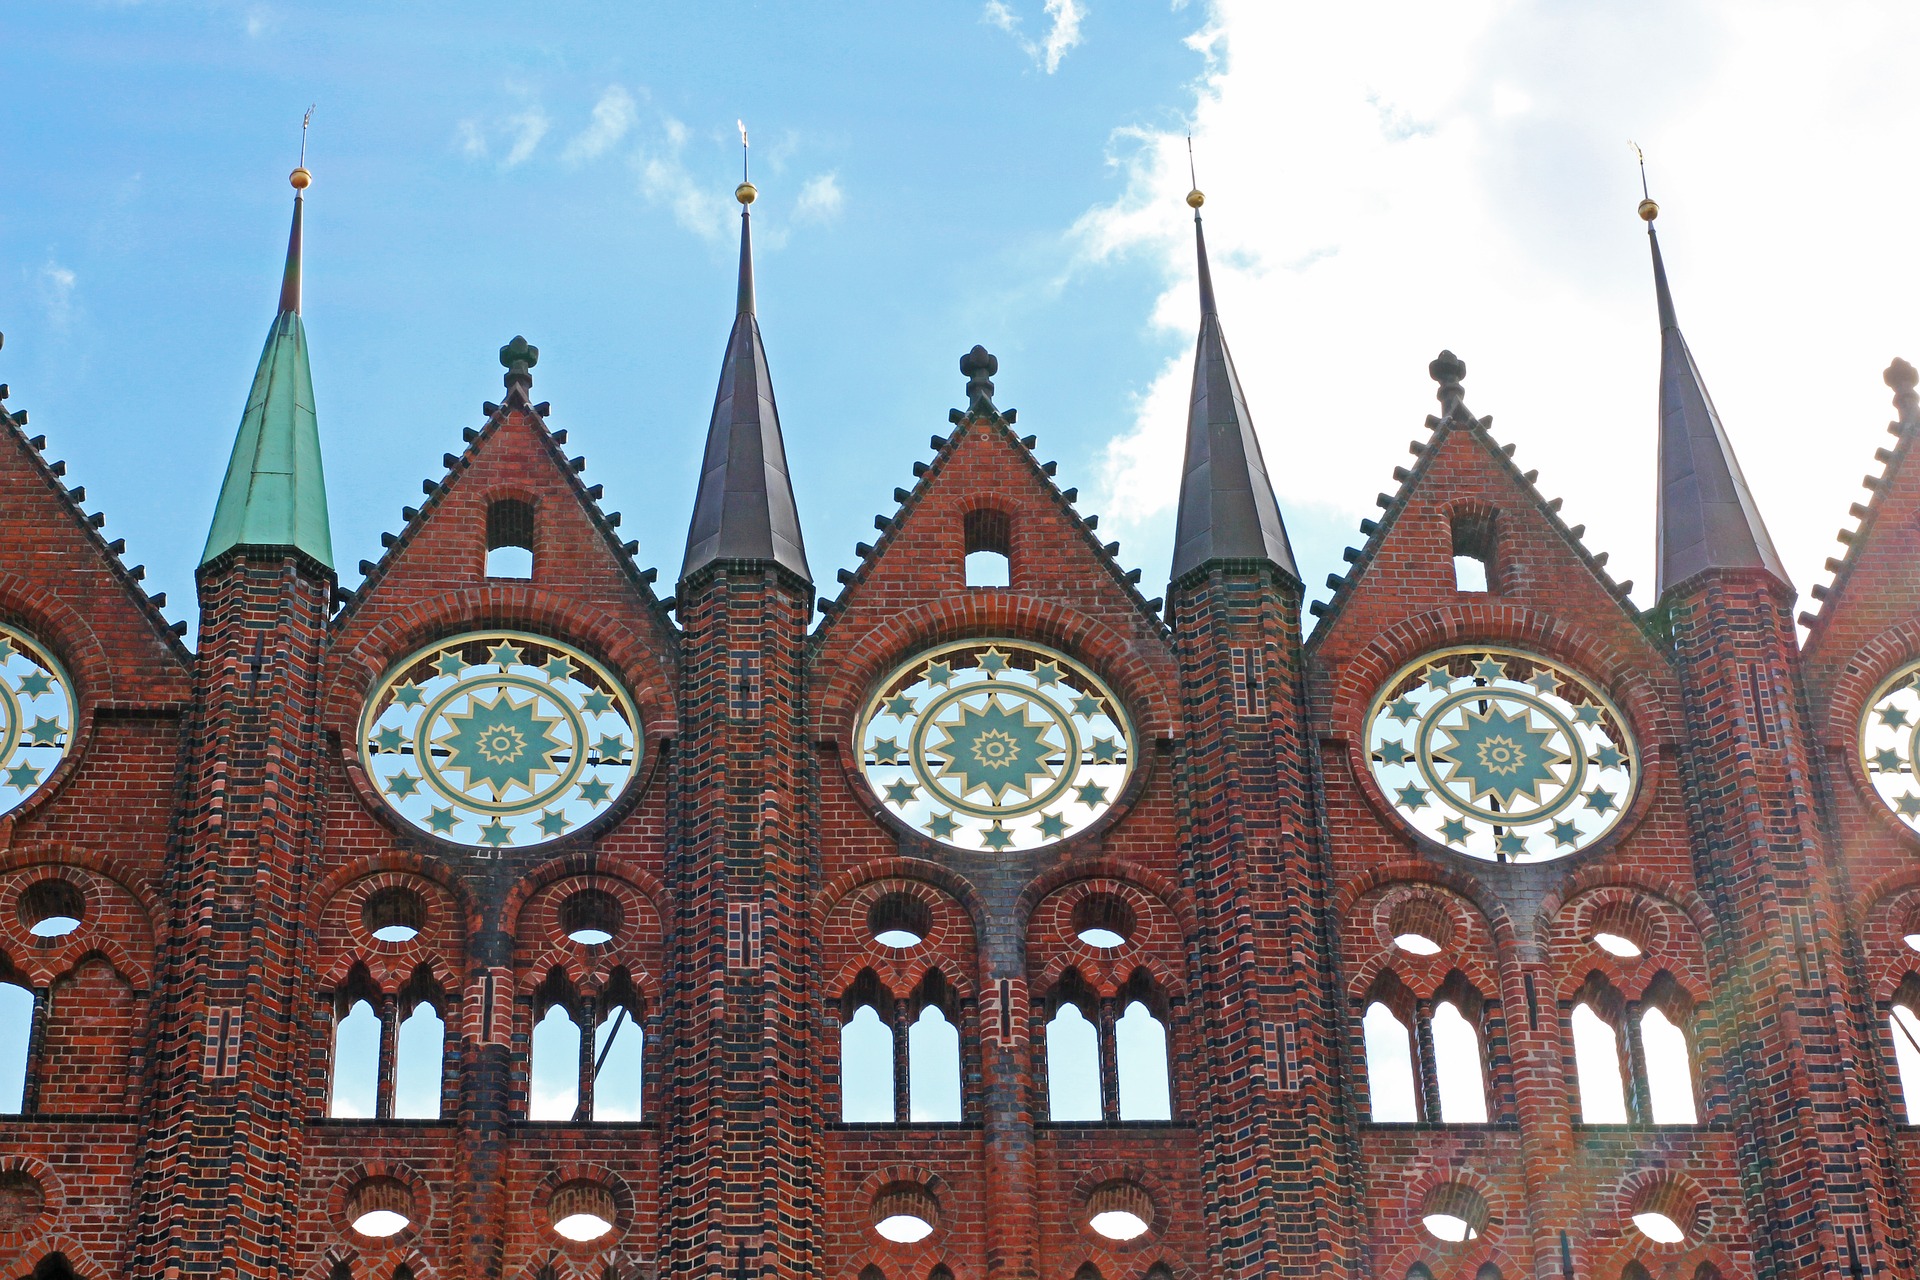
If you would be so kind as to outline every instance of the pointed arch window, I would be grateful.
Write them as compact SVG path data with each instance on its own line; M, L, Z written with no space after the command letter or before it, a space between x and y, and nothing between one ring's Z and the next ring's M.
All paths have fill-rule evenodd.
M1116 1003L1120 1011L1112 1026L1111 1056L1114 1062L1118 1099L1118 1120L1127 1121L1167 1122L1172 1118L1171 1077L1164 1000L1145 974L1136 974Z
M841 1121L848 1123L891 1123L896 1119L895 1072L896 1045L891 1016L894 1001L871 970L863 971L842 998L840 1046Z
M1697 1077L1691 1045L1692 1003L1670 974L1662 972L1654 978L1638 1001L1628 1002L1598 974L1592 975L1570 1009L1569 1024L1580 1096L1580 1120L1587 1124L1661 1124L1690 1125L1698 1123Z
M1431 1000L1419 999L1392 973L1381 976L1367 999L1362 1018L1362 1035L1367 1065L1371 1120L1375 1123L1437 1122L1451 1124L1487 1123L1489 1116L1484 1045L1485 1001L1464 975L1456 971L1444 982Z
M534 1001L528 1076L528 1119L555 1121L628 1121L642 1118L645 1023L640 1000L627 973L617 971L599 996L579 992L564 974L556 970L537 991Z
M394 1057L393 1117L403 1119L440 1119L445 1068L445 1025L443 1011L447 1006L445 995L428 974L421 973L402 994Z
M1054 1122L1096 1122L1104 1117L1103 1064L1101 1058L1097 998L1077 973L1069 972L1051 997L1045 1032L1045 1046L1048 1116Z
M1629 1119L1624 1048L1620 1031L1625 1015L1625 1001L1596 975L1575 1001L1568 1017L1578 1085L1580 1120L1586 1124L1626 1124Z
M1442 1123L1485 1123L1488 1119L1484 1057L1479 1026L1483 1009L1481 998L1460 974L1454 974L1439 992L1428 1021L1433 1048L1434 1084Z
M906 1032L908 1113L912 1122L958 1122L962 1119L961 1048L954 996L940 971L932 970L924 979L908 1006L910 1020Z
M1896 993L1888 1011L1888 1026L1908 1125L1920 1125L1920 976L1908 975Z
M23 1114L26 1108L27 1082L31 1060L36 1007L34 994L17 975L0 971L0 1115Z
M490 578L530 579L533 575L535 522L533 505L521 499L503 498L490 502L487 509L485 575Z
M335 1118L370 1119L378 1117L382 1068L382 1026L379 1007L385 1001L363 968L356 968L335 995L332 1055L330 1063L329 1115Z
M627 1122L643 1120L645 1096L645 1035L641 1001L629 975L622 971L614 975L598 1004L589 1104L584 1117L603 1122Z

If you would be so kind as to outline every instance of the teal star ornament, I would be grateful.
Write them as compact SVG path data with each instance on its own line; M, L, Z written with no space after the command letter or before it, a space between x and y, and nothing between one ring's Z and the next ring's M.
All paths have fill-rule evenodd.
M1491 795L1509 809L1517 798L1540 803L1542 788L1560 783L1557 767L1570 763L1570 756L1553 746L1554 729L1534 726L1525 707L1510 713L1497 702L1488 702L1482 712L1468 708L1463 725L1446 729L1453 741L1432 752L1434 759L1449 766L1448 783L1466 783L1474 804Z
M1009 707L995 694L979 709L959 703L960 719L955 724L938 726L943 738L931 748L945 759L938 776L953 780L960 796L984 787L995 804L1001 804L1010 791L1030 795L1035 780L1050 781L1057 775L1047 760L1057 749L1047 740L1052 721L1031 719L1025 699L1018 699Z

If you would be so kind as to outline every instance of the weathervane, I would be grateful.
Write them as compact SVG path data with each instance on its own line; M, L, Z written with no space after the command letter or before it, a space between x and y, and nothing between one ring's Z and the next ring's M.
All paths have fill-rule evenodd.
M290 183L297 192L302 191L311 184L311 175L304 163L308 131L315 105L311 104L302 117L302 133L298 165L290 176Z
M750 205L757 197L757 190L749 180L749 147L748 132L743 120L737 119L736 124L739 131L742 148L742 181L736 189L736 198L743 206Z
M1644 153L1635 141L1629 139L1629 145L1634 149L1638 162L1643 191L1643 199L1638 208L1639 216L1650 224L1658 215L1658 205L1650 197L1646 175Z

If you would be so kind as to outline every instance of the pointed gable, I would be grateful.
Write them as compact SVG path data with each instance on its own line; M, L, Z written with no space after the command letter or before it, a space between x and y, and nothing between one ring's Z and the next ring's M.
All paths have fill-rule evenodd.
M0 606L38 618L39 626L66 620L65 634L45 637L62 645L91 697L106 705L151 706L184 703L190 696L191 655L182 641L185 623L170 623L161 611L165 596L150 596L140 585L145 567L126 567L121 558L124 542L103 537L104 515L83 510L84 488L65 484L66 463L45 461L43 437L25 435L26 412L0 407L0 509L7 513L7 537L0 540L0 581L15 599L0 598Z
M1215 301L1201 218L1195 203L1195 228L1201 307L1171 577L1176 582L1205 565L1217 561L1268 562L1298 581L1298 572L1252 420L1226 341ZM1189 201L1201 198L1196 190Z
M806 581L811 582L765 351L756 317L748 197L743 197L737 310L717 389L681 576L682 580L716 561L755 561L775 563Z
M1799 620L1810 629L1804 649L1810 672L1848 662L1857 650L1889 628L1920 618L1920 594L1915 587L1914 565L1920 561L1920 465L1914 461L1915 441L1920 435L1920 372L1903 359L1895 359L1883 375L1899 415L1886 429L1896 438L1892 447L1875 450L1884 471L1864 477L1871 494L1865 503L1854 503L1850 513L1859 520L1856 528L1839 530L1844 553L1826 562L1834 577L1830 585L1815 585L1809 592L1818 603L1818 612L1803 612Z
M379 562L360 562L365 579L335 623L336 635L353 644L378 616L444 595L475 602L471 593L487 587L530 587L549 599L572 598L588 609L614 613L643 626L657 651L671 649L674 631L664 605L651 589L656 572L635 567L636 544L619 541L619 513L603 513L599 506L600 486L582 482L586 458L565 455L566 432L549 430L543 418L548 406L528 403L529 367L537 358L537 350L518 338L500 353L508 369L506 403L490 406L485 426L469 433L463 453L446 455L447 473L440 479L421 482L428 501L402 511L407 523L398 535L382 535L389 548ZM486 568L491 519L497 523L496 503L522 504L532 512L533 571L530 579L488 578Z
M1698 368L1678 326L1657 237L1650 218L1648 228L1656 288L1662 347L1659 399L1658 596L1699 573L1715 569L1762 571L1788 587L1792 585L1775 549Z
M1344 576L1330 575L1331 600L1311 606L1320 619L1307 642L1309 651L1324 656L1361 647L1383 632L1425 611L1465 602L1526 608L1645 643L1637 612L1627 598L1632 582L1616 583L1605 571L1606 553L1591 554L1581 541L1585 526L1568 527L1559 517L1560 499L1545 500L1534 485L1538 473L1521 471L1511 458L1515 447L1494 442L1490 418L1475 419L1465 406L1461 384L1466 365L1450 352L1442 352L1428 369L1438 383L1443 415L1427 418L1430 439L1410 445L1418 460L1412 468L1395 468L1399 491L1380 495L1381 517L1361 522L1368 540L1346 556L1353 566ZM1454 556L1465 553L1487 561L1489 581L1485 592L1460 590L1454 579Z

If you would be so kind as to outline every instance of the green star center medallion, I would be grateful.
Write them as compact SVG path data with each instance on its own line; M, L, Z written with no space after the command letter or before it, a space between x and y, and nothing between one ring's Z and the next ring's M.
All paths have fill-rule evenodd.
M1033 780L1052 781L1055 775L1045 758L1059 750L1046 736L1054 722L1028 718L1026 699L1010 709L994 694L978 709L959 703L960 720L952 726L938 726L943 738L931 750L945 758L938 776L953 780L962 796L984 786L997 805L1011 790L1030 795Z
M1448 782L1469 785L1473 803L1491 795L1509 807L1517 797L1539 802L1542 788L1562 782L1554 768L1570 763L1570 756L1552 746L1555 729L1535 727L1524 707L1512 714L1497 704L1489 704L1484 712L1467 711L1464 725L1444 730L1452 739L1451 744L1433 751L1434 758L1450 766Z
M553 757L570 745L551 733L561 720L539 714L533 697L515 703L507 690L500 690L490 703L474 696L466 714L446 716L447 730L434 743L448 753L440 772L460 771L466 774L465 791L486 785L497 802L514 786L533 794L539 776L559 772Z

